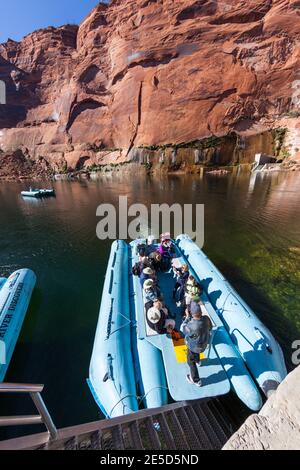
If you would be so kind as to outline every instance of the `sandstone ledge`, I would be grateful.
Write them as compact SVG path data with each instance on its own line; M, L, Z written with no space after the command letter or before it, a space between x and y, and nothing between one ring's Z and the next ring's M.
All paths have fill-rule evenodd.
M276 393L270 397L262 409L259 414L251 415L244 424L231 438L224 447L224 450L300 450L300 405L299 401L300 387L300 365L294 371L290 373L284 381L279 387Z

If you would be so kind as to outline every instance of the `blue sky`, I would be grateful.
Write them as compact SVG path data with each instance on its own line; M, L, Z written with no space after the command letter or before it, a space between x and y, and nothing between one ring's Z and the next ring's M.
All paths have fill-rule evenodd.
M94 6L98 4L98 0L0 0L0 43L6 41L8 37L15 40L19 40L27 34L37 29L49 26L59 26L68 23L79 23L91 10Z

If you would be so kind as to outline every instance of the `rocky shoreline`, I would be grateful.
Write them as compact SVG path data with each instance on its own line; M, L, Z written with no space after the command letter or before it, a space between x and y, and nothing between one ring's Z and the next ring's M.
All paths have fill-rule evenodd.
M121 164L111 164L99 166L92 170L86 169L56 173L46 165L41 167L31 160L27 161L17 159L17 162L15 156L8 156L5 165L1 164L1 156L0 159L0 181L29 181L40 180L59 181L90 180L94 181L110 173L137 173L151 175L176 175L180 176L188 174L195 174L202 175L206 174L218 177L247 172L251 173L251 165L247 164L230 165L222 166L184 165L174 168L170 167L166 168L159 168L154 165L147 166L133 162L128 162ZM264 173L287 172L296 171L300 171L300 163L292 161L284 164L278 164L276 168L265 170Z
M31 151L23 146L13 151L0 151L0 180L53 179L96 179L109 172L142 172L150 174L196 174L211 173L217 175L224 175L241 171L251 171L255 165L254 154L261 153L270 157L274 164L266 168L266 171L295 171L300 169L300 159L297 153L292 158L288 150L293 144L295 137L286 127L276 127L258 134L251 134L242 137L240 134L232 133L222 136L211 136L207 138L178 144L171 144L133 147L121 149L97 148L91 144L81 144L66 151L48 156L40 156L38 147Z
M195 174L202 175L207 174L217 176L224 176L232 174L237 174L241 172L251 172L252 164L218 165L213 165L193 164L185 162L175 165L168 165L164 166L153 163L139 163L132 161L117 163L110 163L91 168L87 167L79 170L70 169L56 173L45 160L41 163L25 158L22 152L11 155L0 156L0 181L50 180L54 181L69 180L96 180L109 173L130 173L170 175L178 175ZM291 160L291 161L275 165L271 168L265 170L264 173L287 172L296 171L300 171L300 162Z
M278 388L276 392L271 396L258 414L251 415L237 432L231 438L224 447L224 450L300 450L300 407L299 403L300 383L300 366L290 373Z

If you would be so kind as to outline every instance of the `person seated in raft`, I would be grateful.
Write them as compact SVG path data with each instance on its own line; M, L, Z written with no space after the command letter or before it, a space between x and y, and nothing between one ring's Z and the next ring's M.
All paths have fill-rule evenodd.
M173 270L175 274L177 279L173 291L173 299L176 299L176 294L178 294L178 299L177 306L179 306L180 307L184 299L185 289L185 287L190 275L189 272L189 268L187 264L185 264L180 268L173 267Z
M134 275L136 275L140 276L144 269L148 267L151 267L148 257L145 255L139 257L139 260L135 265L132 270Z
M161 255L162 256L161 267L163 271L166 271L170 269L171 265L171 259L174 257L175 251L174 247L170 238L169 234L163 234L161 237L161 242L158 251Z
M156 250L155 241L155 237L152 235L150 235L147 240L146 253L148 256Z
M148 257L150 264L151 268L155 271L160 271L161 267L161 263L162 257L160 253L156 251L154 251L150 253Z
M145 268L144 268L140 276L140 281L142 289L144 285L144 282L148 279L152 279L154 282L155 285L157 282L155 271L153 270L149 267Z
M188 349L187 354L188 364L190 368L190 374L187 375L187 381L191 384L201 387L201 381L198 370L197 365L201 366L200 354L205 351L209 342L212 325L210 318L207 316L202 315L201 307L199 303L191 300L190 309L185 311L185 318L181 326L180 330L184 335L186 344Z
M153 280L154 279L146 279L143 286L144 298L144 303L146 306L150 302L154 303L153 302L158 299L162 299L160 290L157 285L156 286Z
M192 300L197 302L200 301L200 297L202 293L202 288L200 285L192 275L189 275L185 287L185 305L188 307Z
M141 276L141 274L145 268L150 267L150 263L147 256L140 256L139 259L140 260L136 263L135 264L132 269L132 274L136 276Z
M138 244L136 249L139 256L142 257L146 256L147 254L147 245L145 243L141 243L139 244Z
M159 334L171 334L175 327L175 320L168 318L168 312L167 308L163 306L161 302L157 300L151 308L147 311L146 316L147 323L150 328L155 331Z
M141 270L147 267L151 267L150 264L148 256L144 255L145 256L141 256L139 257L139 261L141 268Z

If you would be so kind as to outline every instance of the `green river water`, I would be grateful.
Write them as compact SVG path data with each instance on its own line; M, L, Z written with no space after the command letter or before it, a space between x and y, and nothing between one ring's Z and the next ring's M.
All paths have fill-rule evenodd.
M6 276L20 267L32 268L37 275L38 283L5 381L45 384L44 398L56 424L60 427L96 420L100 414L90 394L86 381L97 321L102 289L111 242L98 240L96 236L96 207L103 202L117 204L119 195L127 195L130 203L193 203L205 204L205 251L274 334L282 346L290 370L291 366L292 342L300 337L300 172L230 176L171 176L163 178L152 177L107 175L95 182L54 182L57 197L45 200L23 200L19 191L29 188L27 183L0 183L0 276ZM26 407L32 412L28 402L0 399L0 415L23 414Z

